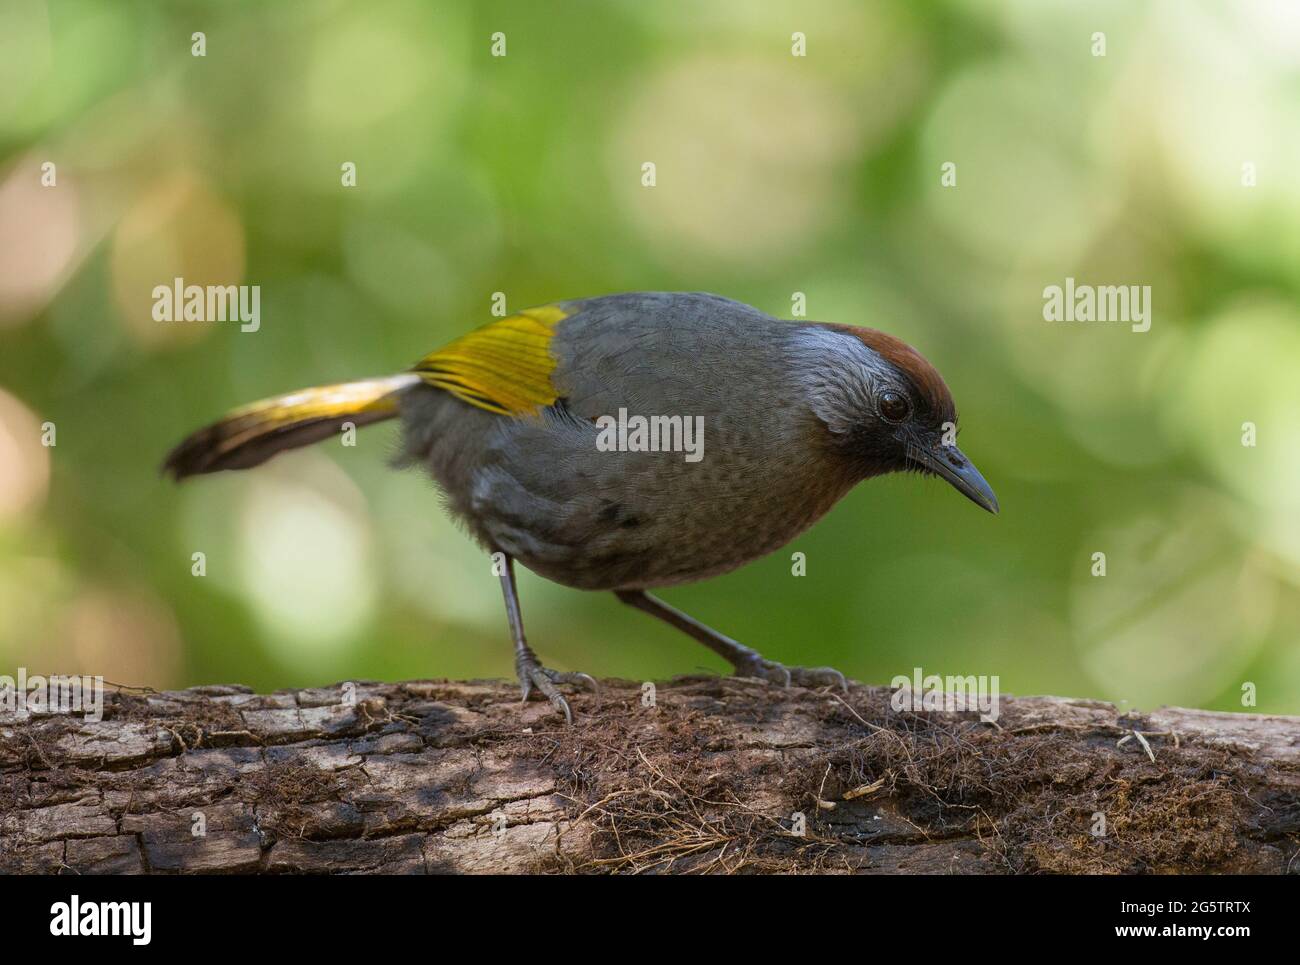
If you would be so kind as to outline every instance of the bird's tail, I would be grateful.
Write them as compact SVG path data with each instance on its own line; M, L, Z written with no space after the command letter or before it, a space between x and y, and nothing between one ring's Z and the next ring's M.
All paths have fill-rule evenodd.
M243 469L259 465L280 451L304 446L338 433L347 422L358 427L397 416L399 394L423 380L417 373L404 374L304 389L292 393L256 402L233 411L218 421L190 435L169 453L162 468L178 481L190 476L230 469Z

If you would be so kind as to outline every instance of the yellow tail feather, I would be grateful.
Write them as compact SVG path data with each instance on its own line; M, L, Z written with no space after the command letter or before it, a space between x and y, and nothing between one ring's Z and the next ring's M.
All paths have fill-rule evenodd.
M190 435L168 454L162 469L178 480L197 474L256 466L281 451L307 445L337 433L346 421L359 426L397 416L399 393L422 380L419 375L408 374L309 388L243 406L216 422Z

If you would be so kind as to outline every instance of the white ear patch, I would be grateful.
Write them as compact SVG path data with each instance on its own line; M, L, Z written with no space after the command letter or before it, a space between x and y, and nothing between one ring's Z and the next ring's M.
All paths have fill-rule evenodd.
M898 380L890 364L856 337L833 329L812 325L797 330L792 339L792 368L812 411L835 433L844 433L875 416L875 396L887 385L894 385Z

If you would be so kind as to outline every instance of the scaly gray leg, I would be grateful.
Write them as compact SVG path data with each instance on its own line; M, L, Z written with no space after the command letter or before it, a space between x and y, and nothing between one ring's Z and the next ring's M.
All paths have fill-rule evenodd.
M847 691L847 682L841 671L828 667L813 668L789 667L765 659L756 651L712 629L642 590L621 590L613 592L621 601L660 619L708 647L733 665L737 675L761 678L785 686L792 684L803 687L836 686Z
M575 683L584 685L594 691L598 689L596 681L587 674L578 672L560 672L544 667L526 641L514 578L513 558L503 553L505 560L501 581L507 614L515 649L515 665L522 692L522 700L527 701L534 686L559 710L564 714L567 724L572 725L573 719L568 702L556 687L556 683Z

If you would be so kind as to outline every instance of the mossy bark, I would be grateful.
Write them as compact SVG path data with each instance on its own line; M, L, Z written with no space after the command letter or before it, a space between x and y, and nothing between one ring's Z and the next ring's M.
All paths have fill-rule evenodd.
M885 689L854 687L849 694L789 689L741 679L695 677L658 684L650 702L641 684L606 680L599 695L574 694L575 726L569 729L544 701L520 705L515 685L501 682L369 683L260 695L232 685L166 693L111 693L102 722L66 717L0 718L0 871L45 873L630 872L1228 872L1281 873L1300 869L1300 718L1165 709L1124 715L1105 702L1048 697L1004 698L995 725L969 713L894 711Z

